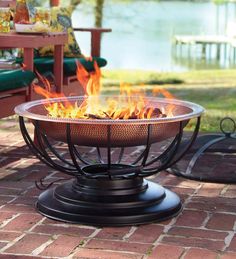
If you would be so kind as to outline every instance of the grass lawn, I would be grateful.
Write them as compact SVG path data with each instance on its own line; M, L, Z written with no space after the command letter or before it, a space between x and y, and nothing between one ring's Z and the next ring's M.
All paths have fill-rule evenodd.
M219 123L222 118L226 116L229 116L236 120L236 71L232 70L214 70L196 71L180 73L158 73L150 71L139 71L117 70L113 71L105 70L103 73L103 77L104 93L106 94L119 93L119 86L120 82L127 82L137 88L141 87L146 89L147 94L151 94L153 88L157 87L164 88L171 92L176 98L191 101L197 103L203 106L207 110L202 118L201 131L206 132L215 132L219 131Z

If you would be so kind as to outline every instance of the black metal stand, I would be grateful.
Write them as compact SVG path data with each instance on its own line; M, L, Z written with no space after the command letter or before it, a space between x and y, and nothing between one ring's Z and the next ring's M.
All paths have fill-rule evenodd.
M200 124L200 117L197 118L195 129L187 144L184 148L180 150L181 143L183 135L183 124L179 121L179 131L169 144L159 153L154 156L149 155L153 144L152 133L152 124L148 125L148 132L145 146L143 146L143 150L137 158L129 159L129 163L126 163L124 157L125 147L112 148L110 144L111 126L107 125L107 147L105 147L105 152L101 152L100 148L96 146L97 154L96 162L92 159L86 159L80 154L79 147L72 142L71 135L71 125L67 123L66 141L68 148L67 156L63 156L51 143L45 132L41 131L40 121L34 122L37 145L32 140L26 128L23 117L20 117L20 127L25 141L33 153L43 162L47 165L55 169L73 177L74 179L58 186L44 191L39 197L37 204L37 208L40 213L50 218L67 222L93 225L98 226L116 226L142 224L164 220L176 216L181 210L182 206L179 197L174 193L157 184L144 180L144 178L157 173L171 166L184 156L193 143L197 136ZM41 189L47 189L52 183L46 186L42 179L35 184ZM112 156L114 149L119 151L115 157Z
M105 180L87 179L82 177L77 180L73 180L66 183L43 192L39 197L37 204L37 208L40 213L52 219L73 223L78 223L99 226L113 226L136 225L164 220L172 217L176 215L181 211L182 207L179 197L174 193L154 183L139 178L126 180Z

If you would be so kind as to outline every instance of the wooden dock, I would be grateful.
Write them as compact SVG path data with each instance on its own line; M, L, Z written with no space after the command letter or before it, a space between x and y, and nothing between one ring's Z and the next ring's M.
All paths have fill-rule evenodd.
M201 54L202 58L206 58L207 53L209 57L212 57L212 47L215 46L216 52L215 57L220 60L222 53L224 56L224 58L232 58L232 49L233 51L233 56L235 59L236 39L236 38L234 38L222 35L175 35L173 38L173 51L175 51L175 54L182 55L183 48L184 44L187 48L187 52L189 56L191 56L193 47L200 46L201 48Z

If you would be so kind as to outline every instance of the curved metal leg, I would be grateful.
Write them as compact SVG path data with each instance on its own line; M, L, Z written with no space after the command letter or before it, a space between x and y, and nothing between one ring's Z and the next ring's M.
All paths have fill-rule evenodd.
M221 141L225 139L225 137L220 137L216 139L214 139L208 142L197 151L194 155L190 161L185 173L186 175L190 175L192 172L192 170L196 162L201 155L210 147L216 143Z
M140 174L140 176L145 177L149 176L155 173L157 173L170 167L176 163L186 154L193 144L197 136L200 126L200 117L198 117L194 131L191 137L188 141L188 143L184 148L183 150L180 150L180 145L182 140L183 134L183 127L182 122L180 122L179 129L179 133L178 133L176 141L174 140L170 145L171 148L167 148L168 152L169 153L166 153L164 157L160 156L158 158L162 157L161 164L159 167L157 166L150 168L145 169L145 167ZM157 161L157 158L154 158L153 161Z
M194 170L198 161L203 155L204 153L217 154L232 154L232 155L236 153L236 149L234 148L227 149L225 146L223 148L219 147L213 148L212 146L223 141L227 140L231 141L236 140L236 134L235 136L236 127L236 123L233 119L229 117L224 117L220 122L220 127L222 134L217 134L202 136L199 139L206 137L208 141L197 150L191 150L194 151L193 155L189 162L185 171L180 169L178 166L178 164L168 169L168 172L173 173L178 176L182 176L191 179L201 180L204 181L228 183L236 182L232 177L230 178L228 174L224 174L224 176L220 175L221 176L215 175L213 171L211 175L206 175L200 171L201 165L195 175ZM231 124L231 130L226 130L224 123L226 121Z

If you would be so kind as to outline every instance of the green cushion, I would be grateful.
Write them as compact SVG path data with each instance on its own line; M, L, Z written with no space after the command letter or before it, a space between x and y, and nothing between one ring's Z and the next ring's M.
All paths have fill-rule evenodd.
M108 62L104 59L99 57L98 58L94 57L93 60L93 61L89 61L84 58L64 58L64 75L69 76L75 75L76 73L77 66L76 64L76 60L78 60L85 68L89 72L94 70L93 62L95 60L97 63L99 67L104 67L107 63ZM54 60L52 57L38 57L40 58L35 58L34 61L35 67L39 73L44 74L48 72L53 72L53 68ZM22 62L22 59L18 59L17 62Z
M0 68L0 91L4 91L13 89L20 88L25 86L29 86L35 77L34 73L30 71L22 71L21 69L17 70L1 70Z

